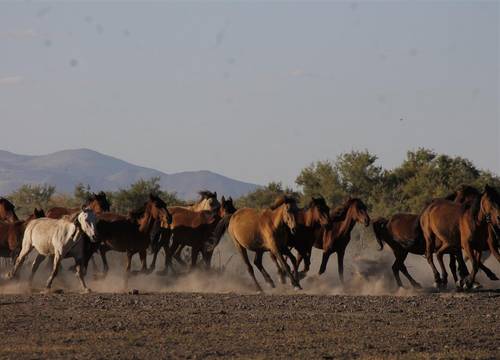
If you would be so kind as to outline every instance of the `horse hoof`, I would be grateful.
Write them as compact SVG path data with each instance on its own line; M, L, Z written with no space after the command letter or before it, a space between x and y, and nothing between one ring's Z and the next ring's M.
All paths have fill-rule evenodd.
M88 294L92 292L90 288L86 288L82 290L81 293L84 294Z
M476 290L477 289L481 289L483 287L480 283L476 282L475 281L472 285L472 289Z
M294 286L294 290L297 291L299 291L303 289L299 286Z

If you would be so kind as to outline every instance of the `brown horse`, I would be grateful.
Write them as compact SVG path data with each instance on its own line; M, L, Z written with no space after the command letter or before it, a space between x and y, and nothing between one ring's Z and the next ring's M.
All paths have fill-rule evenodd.
M0 220L10 222L15 222L20 220L17 216L15 212L15 207L8 199L1 197L0 198Z
M44 217L44 212L35 208L34 213L27 218L26 220L22 221L10 222L0 221L0 257L6 257L15 260L21 248L24 231L27 224L32 220L36 218Z
M446 286L448 277L443 261L443 255L449 252L457 258L461 280L468 288L472 287L481 261L481 252L487 245L485 244L489 226L499 226L500 222L499 210L500 202L500 197L494 188L486 186L483 194L471 203L460 204L446 200L436 200L425 208L420 218L420 222L426 244L426 257L434 275L435 281L438 286ZM467 276L467 271L461 249L463 249L472 262L473 268L471 274ZM435 251L442 273L441 277L434 264L432 255Z
M215 210L219 208L220 204L217 198L217 192L212 192L207 190L203 190L198 192L200 199L196 203L185 206L179 206L182 208L194 211L211 210Z
M223 195L218 211L194 211L181 207L170 207L169 210L172 215L172 225L167 229L163 229L160 237L158 237L152 247L153 259L150 267L150 271L155 270L157 256L162 246L165 252L165 269L159 273L164 275L172 265L172 257L181 264L186 265L184 261L181 257L181 253L185 246L189 246L192 248L191 255L191 268L195 267L199 253L201 253L207 269L210 267L213 249L209 250L206 246L220 219L226 216L233 214L236 210L231 196L226 200Z
M263 253L268 251L274 256L279 266L289 277L295 288L300 289L299 279L293 275L283 255L287 255L292 260L295 273L297 273L297 264L295 258L288 247L287 242L289 232L294 233L297 225L296 218L298 210L296 200L292 197L281 195L269 209L258 210L250 208L239 209L232 215L228 215L219 222L212 238L212 243L208 246L212 251L227 229L230 236L243 259L258 291L263 291L255 277L254 271L248 257L247 250L256 252L254 263L262 274L265 280L271 287L276 286L262 264Z
M168 228L172 220L171 214L169 212L164 201L156 195L152 194L142 210L133 213L133 218L126 218L121 215L110 213L102 213L97 215L98 220L97 225L97 232L99 239L104 245L99 248L103 257L104 269L107 273L108 266L105 253L110 250L121 252L125 252L127 256L126 272L130 273L132 257L135 253L139 253L142 265L142 271L147 273L147 265L146 260L147 252L151 239L155 237L155 225L158 221L160 228Z
M329 216L330 210L323 197L315 198L313 196L307 208L300 209L297 214L297 225L295 234L289 236L288 246L294 248L297 252L297 265L299 265L304 258L304 269L301 273L302 277L309 271L310 265L311 251L313 246L316 241L321 241L325 226L329 224ZM285 274L281 273L281 278L283 279Z
M370 218L365 204L359 198L349 198L343 205L338 207L330 212L330 222L323 234L323 238L316 238L314 245L317 248L323 250L323 255L319 275L325 272L329 257L336 251L338 260L338 267L339 277L342 284L344 283L343 270L343 261L346 248L349 243L351 238L350 234L355 224L360 223L367 227L370 223Z
M110 204L105 193L101 191L98 194L92 193L86 201L85 204L86 207L91 209L97 214L104 212L110 211ZM80 208L53 207L47 211L46 215L48 218L59 219L66 215L70 215L81 210Z
M420 255L425 254L425 243L422 232L420 227L419 216L415 214L399 213L394 215L388 220L383 218L379 218L373 221L373 227L377 242L382 250L385 242L390 247L393 252L396 260L392 266L392 270L398 286L403 287L399 274L401 271L407 278L413 287L418 288L422 287L409 273L404 263L409 253Z

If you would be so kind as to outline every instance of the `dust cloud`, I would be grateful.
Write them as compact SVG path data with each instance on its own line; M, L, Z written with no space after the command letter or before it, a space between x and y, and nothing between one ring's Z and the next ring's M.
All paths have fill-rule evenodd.
M276 285L274 289L267 285L258 270L253 267L258 280L266 294L355 295L384 295L407 296L432 291L433 277L429 266L423 257L410 254L406 261L407 268L414 278L424 286L424 290L413 290L405 277L401 274L405 289L400 289L396 286L391 267L395 259L388 245L380 252L371 228L356 226L353 231L351 241L347 249L344 261L344 271L345 285L340 284L336 253L330 257L326 272L322 276L317 276L323 252L313 249L311 268L307 277L301 281L303 291L297 291L288 283L281 285L275 264L268 257L264 255L264 266L274 280ZM94 256L94 261L90 263L86 278L87 285L93 292L104 293L124 293L136 290L140 292L187 292L256 294L255 287L240 256L229 238L225 236L214 252L211 271L196 270L188 272L180 265L175 265L175 273L158 274L164 267L162 253L158 258L156 270L149 274L138 273L140 266L138 255L134 256L132 269L137 271L125 278L125 254L114 252L107 253L110 270L106 277L102 277L102 263L99 256ZM23 294L41 291L50 273L51 265L46 260L40 267L31 286L27 280L34 254L27 259L17 280L6 280L5 275L11 267L10 261L0 262L0 294ZM53 286L54 291L77 292L81 291L77 277L67 269L75 263L72 259L65 259L62 264L62 269L54 281ZM498 288L498 283L489 280L480 272L477 279L486 288ZM484 262L495 272L500 275L500 267L497 261L491 257ZM249 252L251 262L253 262L253 253ZM448 289L454 288L451 280ZM148 265L152 259L148 255Z

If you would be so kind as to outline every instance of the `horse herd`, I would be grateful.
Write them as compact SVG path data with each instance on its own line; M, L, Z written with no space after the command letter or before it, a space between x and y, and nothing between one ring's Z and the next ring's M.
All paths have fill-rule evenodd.
M84 291L88 291L84 278L89 261L96 252L102 259L104 275L109 269L106 254L109 250L126 253L126 275L130 274L133 254L139 254L142 272L149 273L155 269L158 252L163 248L165 256L164 274L173 269L173 261L186 265L180 254L185 247L191 247L191 268L196 267L200 253L206 270L210 268L213 252L226 232L231 238L258 290L262 292L247 252L255 252L253 263L270 287L275 287L274 281L262 264L264 253L268 252L277 269L281 282L285 284L287 276L295 289L301 289L300 282L310 269L312 248L318 248L323 252L319 274L324 273L331 255L337 252L339 279L343 283L344 254L351 238L351 232L356 223L369 227L371 222L366 205L359 198L349 198L340 206L330 209L323 197L313 197L307 207L299 208L297 200L288 195L279 196L271 207L263 209L235 208L232 198L217 198L217 194L209 191L200 191L200 200L189 206L169 206L159 197L152 194L142 207L126 215L110 212L110 204L104 192L92 194L82 208L73 209L57 207L45 211L36 209L28 219L20 221L15 212L15 207L8 199L0 198L0 257L9 257L15 262L7 277L14 278L30 251L35 248L37 255L31 267L30 282L43 259L52 258L52 270L45 288L49 290L63 258L72 257L76 263L74 269ZM395 214L390 219L380 218L373 221L373 230L381 250L386 243L392 250L396 258L392 268L398 286L403 286L399 273L403 273L414 287L420 287L403 264L409 253L425 256L433 272L436 285L441 288L446 287L448 274L443 261L444 254L450 254L450 269L458 288L470 288L476 285L475 278L479 268L491 279L497 280L496 275L481 262L483 251L489 251L500 262L498 239L500 223L500 196L494 188L486 186L483 192L469 186L463 186L446 198L432 200L419 214ZM472 263L472 272L468 271L462 251ZM442 274L438 272L433 261L433 253L437 257ZM147 262L148 249L154 254L149 268ZM303 269L298 271L303 260Z

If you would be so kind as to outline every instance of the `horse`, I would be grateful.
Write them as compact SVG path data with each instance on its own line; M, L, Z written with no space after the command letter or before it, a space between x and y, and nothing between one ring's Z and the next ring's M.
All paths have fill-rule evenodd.
M344 284L343 269L343 261L346 248L349 243L351 238L350 234L355 224L360 223L367 227L370 225L370 218L365 204L359 198L348 198L344 204L334 209L330 213L330 224L328 224L321 238L316 238L313 246L323 251L322 261L319 271L319 276L325 272L329 257L335 252L337 253L339 278L342 284Z
M379 245L379 250L383 249L385 243L390 247L394 254L395 260L392 266L392 270L397 283L398 287L403 287L399 274L400 271L404 274L414 288L420 288L422 287L409 273L404 263L409 253L420 255L424 255L425 251L425 242L422 231L420 226L419 215L407 213L399 213L394 215L390 219L380 218L373 221L373 227L376 239Z
M0 221L0 257L10 258L15 261L20 250L21 249L22 239L26 225L32 220L36 218L40 218L45 216L43 210L39 210L35 207L33 214L29 216L26 220L22 221L10 222Z
M167 229L163 229L161 236L156 239L156 243L152 245L153 259L150 267L150 271L154 270L156 265L156 261L159 250L163 247L165 254L165 269L159 273L165 274L172 265L172 258L176 259L181 265L186 265L184 261L181 257L181 253L185 246L191 246L191 269L196 266L198 256L200 252L205 263L207 269L210 267L213 251L205 251L206 247L205 245L209 239L220 219L235 212L236 208L231 197L226 200L223 195L218 212L209 210L195 211L187 209L183 207L170 207L169 210L172 215L172 225Z
M127 257L126 273L129 274L131 270L131 263L133 255L138 253L142 264L141 271L146 273L148 269L146 261L147 251L152 238L157 237L158 226L155 226L158 221L160 228L168 228L172 220L172 216L166 206L165 202L157 196L150 194L149 198L144 207L137 211L131 213L131 217L127 218L121 215L110 213L105 213L97 214L97 230L99 235L99 239L102 243L100 250L104 265L104 274L109 270L106 258L105 253L110 250L126 253Z
M298 277L293 275L283 255L287 255L292 261L295 273L297 273L297 263L287 244L288 232L294 233L297 226L296 218L298 210L296 200L290 196L280 196L270 208L260 210L249 208L238 209L234 214L224 217L217 226L214 232L211 243L207 244L208 250L213 250L223 235L227 231L247 267L248 272L254 281L257 291L262 292L262 288L255 277L254 271L248 257L247 250L255 252L254 264L262 274L265 280L272 288L276 286L262 264L263 253L268 251L275 257L278 265L289 277L293 286L297 289L301 289Z
M0 198L0 220L10 222L14 222L19 221L19 219L16 214L15 211L15 207L8 199L1 197Z
M481 254L484 249L489 226L494 228L500 225L499 207L500 203L500 197L497 191L486 184L485 189L480 198L476 198L472 203L461 204L444 199L434 201L425 208L420 218L420 223L426 243L426 258L433 272L437 287L445 287L447 283L447 273L443 261L444 253L449 252L455 256L458 262L460 277L460 282L457 286L464 284L468 289L474 285L475 278L481 262ZM467 276L467 269L463 258L461 248L472 261L473 268L471 273ZM442 271L442 276L437 270L433 262L432 252L436 252L437 258Z
M104 212L110 211L110 204L105 193L102 191L97 194L93 193L89 196L85 203L86 207L90 208L97 214ZM70 215L74 213L79 211L79 208L53 207L47 211L46 216L53 219L59 219L66 215Z
M82 239L84 233L91 241L96 242L96 217L92 209L84 209L68 218L60 219L41 218L32 220L26 227L22 243L22 248L13 268L7 277L11 279L16 275L19 268L33 248L37 249L38 254L32 265L32 271L30 277L30 283L38 267L45 257L50 255L54 256L53 266L52 271L46 284L46 291L50 290L53 280L57 274L60 262L70 251L76 254L82 255L82 249L83 243ZM80 268L80 263L77 263L76 272L81 285L85 292L89 292L84 280L83 273Z
M321 239L323 235L324 228L330 221L329 217L330 209L323 197L312 197L307 207L303 209L298 210L297 217L297 225L295 234L289 236L288 242L288 246L295 249L297 252L297 266L299 266L303 258L304 260L304 269L300 274L302 277L306 275L310 267L310 260L312 247L316 240ZM280 273L281 280L283 281L285 275L284 273Z
M217 192L211 192L207 190L203 190L198 192L200 196L199 200L193 204L185 206L178 206L178 207L194 211L211 210L215 210L219 208L220 204L217 198Z

